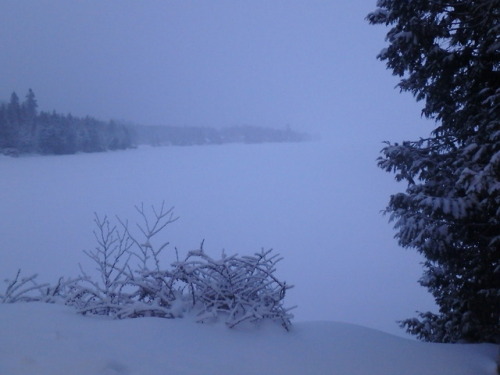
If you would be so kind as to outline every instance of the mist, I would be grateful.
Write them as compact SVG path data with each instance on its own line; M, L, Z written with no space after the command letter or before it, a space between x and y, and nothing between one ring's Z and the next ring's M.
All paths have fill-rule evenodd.
M410 97L401 95L393 88L397 82L375 57L384 46L384 29L367 25L364 17L376 4L339 4L317 1L218 1L207 2L149 1L145 4L131 1L99 1L75 2L43 0L5 3L1 6L0 41L2 45L0 88L5 99L15 90L22 97L31 87L39 99L40 109L82 116L91 115L102 120L121 119L147 125L231 126L244 124L277 127L290 126L299 130L347 138L363 136L376 142L421 131L420 110Z
M415 310L433 309L431 299L417 283L421 269L419 256L398 247L389 220L381 214L391 194L405 188L375 166L383 140L413 139L428 134L432 124L420 118L420 106L394 87L398 82L375 57L384 46L384 29L369 26L363 17L376 6L369 3L342 3L315 1L147 1L95 1L77 2L41 0L3 3L0 7L0 98L7 100L13 90L22 98L30 87L35 91L40 109L149 125L190 126L216 126L250 125L292 129L318 136L319 141L293 144L239 145L200 147L143 148L120 152L53 157L1 158L0 207L0 271L3 278L14 274L18 268L48 278L78 273L78 261L85 262L82 250L93 246L92 221L94 212L134 219L134 204L172 204L181 219L168 230L169 242L183 252L197 247L204 239L207 251L244 254L272 247L284 257L280 274L296 287L290 292L289 304L297 304L296 320L337 320L360 324L402 335L394 320L411 317Z

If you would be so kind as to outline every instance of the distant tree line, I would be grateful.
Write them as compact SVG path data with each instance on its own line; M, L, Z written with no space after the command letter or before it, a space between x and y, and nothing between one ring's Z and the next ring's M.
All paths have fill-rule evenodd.
M0 150L5 154L15 155L26 153L53 154L73 154L79 152L96 152L110 150L124 149L134 146L129 129L125 126L112 121L106 122L100 121L88 116L84 118L75 117L70 114L64 115L54 112L38 112L38 106L34 92L30 88L24 101L20 102L18 95L13 92L8 103L0 104Z
M284 129L277 129L246 125L222 128L204 127L153 126L131 126L130 129L134 138L138 144L146 144L158 146L165 146L174 145L178 146L201 145L233 143L258 143L281 142L298 142L310 140L307 134L294 131L287 127Z
M17 94L12 92L9 102L0 104L0 153L13 156L30 153L43 154L72 154L80 152L98 152L131 148L141 144L160 146L177 145L201 145L231 143L297 142L308 140L308 135L293 131L288 127L284 129L273 129L255 126L237 126L219 129L208 127L143 126L127 124L111 120L106 122L87 116L83 118L51 112L38 111L38 105L33 91L29 89L24 101L21 102Z

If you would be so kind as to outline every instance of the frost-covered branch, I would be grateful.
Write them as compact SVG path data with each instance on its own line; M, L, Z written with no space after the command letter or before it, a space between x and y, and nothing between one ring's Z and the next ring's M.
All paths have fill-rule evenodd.
M12 280L7 279L3 281L7 284L4 292L0 293L0 303L34 302L44 302L49 303L60 302L64 302L68 288L75 283L78 279L70 279L66 280L61 277L56 284L57 285L52 286L48 283L39 284L36 282L37 274L26 277L21 277L21 271L20 268Z
M170 224L179 219L173 215L173 207L166 209L163 201L159 210L152 206L153 218L150 219L143 205L134 207L141 217L142 223L135 224L143 237L139 240L137 236L131 233L127 222L117 218L128 238L136 247L139 252L132 252L140 261L140 267L145 271L149 269L149 264L152 259L155 270L159 272L159 254L168 246L169 242L162 242L157 248L154 244L153 238L166 228Z
M166 209L163 203L158 211L154 206L149 214L142 205L136 209L142 221L137 226L140 235L133 234L126 221L117 218L119 225L112 224L107 216L100 217L96 214L94 220L96 227L94 234L97 244L95 249L83 251L93 262L98 275L96 280L80 266L81 277L73 280L60 279L56 286L45 284L39 285L34 282L36 275L20 279L20 271L8 285L5 293L0 295L0 302L38 301L53 302L59 301L76 308L80 314L106 315L118 319L144 317L178 318L188 314L195 315L198 322L221 320L230 328L246 322L257 322L265 319L279 322L285 329L290 330L292 316L289 309L282 306L286 291L292 287L275 276L276 265L282 258L268 249L250 256L227 255L223 252L220 259L213 259L204 250L202 241L200 249L188 252L186 257L181 262L176 248L176 261L165 269L160 265L161 254L168 244L159 237L166 227L178 219L173 214L173 208Z
M214 320L224 315L227 326L233 327L245 321L255 322L264 319L279 321L285 329L289 329L292 316L287 309L283 307L283 302L286 292L291 286L279 281L274 275L276 263L280 260L279 255L271 255L272 250L262 251L252 256L240 257L236 255L227 257L223 252L221 259L215 260L210 257L202 250L190 251L185 261L174 264L175 269L174 274L175 280L186 283L188 293L191 294L191 300L197 303L199 321Z

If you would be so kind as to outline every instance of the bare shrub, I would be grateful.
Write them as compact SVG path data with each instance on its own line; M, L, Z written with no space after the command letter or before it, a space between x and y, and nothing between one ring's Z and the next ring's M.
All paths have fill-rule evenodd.
M80 267L82 276L52 290L47 284L31 288L37 290L47 289L66 304L74 306L80 314L106 315L119 319L149 316L167 318L179 318L187 313L194 314L199 322L222 320L231 328L243 322L257 322L263 320L277 321L286 329L290 329L292 316L290 309L283 306L286 291L292 287L275 277L276 265L281 259L278 254L273 254L271 250L262 251L251 256L227 256L223 252L220 259L213 259L203 250L203 241L199 250L190 251L184 259L180 260L176 250L176 261L164 270L161 266L161 256L169 242L160 241L159 236L166 227L178 219L173 214L173 208L167 209L163 203L159 209L152 207L149 215L142 205L136 208L141 220L135 225L139 235L134 234L127 221L116 218L118 224L112 224L107 215L101 218L96 214L94 220L96 227L94 234L97 244L94 250L83 252L94 262L99 278L94 279ZM17 279L9 291L20 283ZM23 281L22 286L32 280ZM21 297L15 297L15 302Z

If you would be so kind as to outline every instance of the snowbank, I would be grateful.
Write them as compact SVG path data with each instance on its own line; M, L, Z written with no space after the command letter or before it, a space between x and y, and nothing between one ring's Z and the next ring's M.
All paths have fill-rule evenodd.
M172 320L153 318L144 318L118 321L93 317L85 317L75 314L73 309L62 306L37 303L0 304L0 318L2 333L0 337L0 374L17 375L109 375L113 374L130 375L196 375L295 374L306 375L322 374L419 375L478 375L495 374L495 359L498 347L491 345L430 344L404 339L374 330L348 324L328 322L297 323L290 333L275 325L240 328L231 330L221 325L199 325L188 319Z

